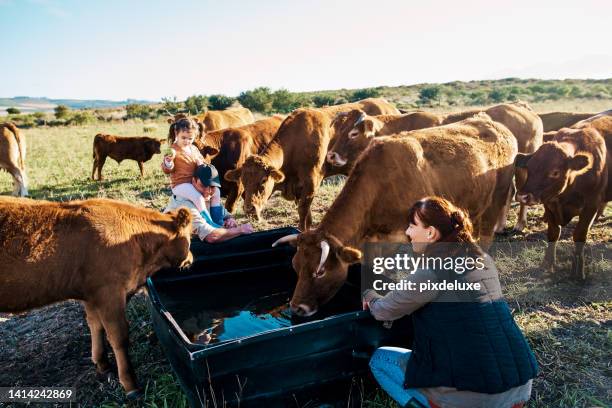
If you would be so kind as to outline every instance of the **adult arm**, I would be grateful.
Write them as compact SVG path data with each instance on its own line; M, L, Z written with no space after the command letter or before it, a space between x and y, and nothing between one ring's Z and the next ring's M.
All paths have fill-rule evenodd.
M236 237L242 235L246 233L242 227L234 227L232 228L217 228L212 231L206 236L205 241L209 243L223 242Z
M397 290L391 291L384 296L382 296L372 289L365 290L363 294L363 299L367 304L370 311L374 318L381 321L396 320L404 316L412 313L421 307L434 300L438 295L438 290L431 290L419 291L419 284L428 280L434 282L438 280L435 274L427 270L419 270L414 275L410 275L409 280L417 285L415 290Z

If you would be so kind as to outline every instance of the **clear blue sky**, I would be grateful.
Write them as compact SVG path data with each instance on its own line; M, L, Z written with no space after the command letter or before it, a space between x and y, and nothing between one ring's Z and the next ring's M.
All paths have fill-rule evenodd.
M223 93L231 96L260 85L299 91L500 78L510 76L548 78L612 78L612 23L612 0L557 1L519 0L500 2L487 0L451 1L406 0L296 1L92 1L70 0L0 0L0 37L2 41L2 61L0 65L0 98L20 95L86 99L113 99L140 98L157 100L165 96L176 96L181 99L193 94Z

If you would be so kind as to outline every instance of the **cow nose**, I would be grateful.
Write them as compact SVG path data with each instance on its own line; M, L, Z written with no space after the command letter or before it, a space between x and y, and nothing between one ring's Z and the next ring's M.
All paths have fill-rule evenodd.
M518 201L523 204L528 204L532 202L533 202L533 195L530 193L526 193L528 194L517 194Z
M333 164L334 164L337 159L336 157L338 156L337 153L336 153L332 151L327 153L327 159L328 163Z
M316 313L317 309L311 309L308 305L302 304L298 304L296 307L294 304L290 303L291 311L297 315L303 317L307 317L312 315Z
M192 265L193 261L193 256L191 252L188 252L188 256L187 257L182 263L180 266L181 269L185 268L189 268Z

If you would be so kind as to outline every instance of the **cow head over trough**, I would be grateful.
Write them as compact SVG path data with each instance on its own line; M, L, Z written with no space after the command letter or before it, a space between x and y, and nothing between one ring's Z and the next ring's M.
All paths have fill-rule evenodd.
M334 129L335 139L335 143L331 148L327 155L327 162L336 167L340 167L344 166L348 163L353 163L357 157L368 145L373 137L380 131L382 124L377 120L358 109L347 112L338 114L332 123Z
M516 168L527 168L527 179L524 185L517 194L518 201L527 205L534 205L538 203L547 201L563 193L573 183L574 179L590 170L593 165L593 156L587 152L575 152L572 146L551 141L543 144L534 154L518 154L515 160Z
M242 167L226 172L224 178L229 181L242 183L244 190L244 211L247 216L256 217L259 221L261 218L261 211L274 190L275 184L284 181L285 177L281 170L275 168L266 158L256 155L254 155L247 158Z
M288 235L276 241L272 247L285 242L298 247L292 261L293 267L297 273L298 279L290 304L291 311L301 316L310 316L317 312L318 308L332 299L345 282L349 265L356 263L361 260L362 254L359 250L345 245L333 235L324 233L318 230L313 230L298 234Z
M191 224L192 220L191 213L184 207L166 214L171 218L170 222L162 221L166 229L171 232L169 240L159 248L155 249L150 258L150 263L155 265L156 269L167 268L185 268L190 266L193 261L193 256L190 251L191 231Z

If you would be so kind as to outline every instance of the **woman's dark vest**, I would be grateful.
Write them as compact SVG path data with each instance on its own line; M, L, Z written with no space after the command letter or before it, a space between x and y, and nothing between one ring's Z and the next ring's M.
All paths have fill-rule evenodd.
M500 393L524 384L537 375L538 369L537 362L525 338L513 319L510 309L503 298L491 301L482 301L486 296L475 296L473 301L452 302L436 301L429 303L413 313L414 331L414 339L411 357L407 365L404 388L424 388L440 386L454 387L458 389L491 394ZM469 282L480 282L485 286L484 295L488 290L499 291L499 281L495 267L491 263L492 267L477 271L472 271L459 275L452 273L447 275L447 279Z

